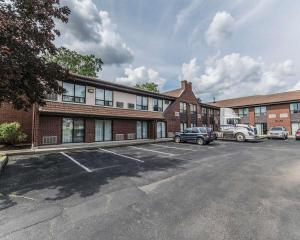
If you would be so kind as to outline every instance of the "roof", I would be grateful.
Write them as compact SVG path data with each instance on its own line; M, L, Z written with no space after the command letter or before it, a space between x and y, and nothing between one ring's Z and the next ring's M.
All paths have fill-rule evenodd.
M271 105L275 104L292 102L299 101L300 99L300 90L295 90L297 91L291 91L279 93L264 95L257 95L238 98L223 100L217 101L213 103L209 103L215 106L222 107L240 107L244 106L265 105Z
M164 95L177 98L178 97L180 96L183 90L184 89L181 88L177 89L165 92L161 93Z
M107 81L93 77L86 76L80 75L74 73L70 73L69 81L70 80L71 80L79 82L86 83L92 86L96 86L108 88L109 89L121 91L135 94L139 94L147 96L161 98L171 100L175 99L175 97L163 94L164 93L157 93L149 91L143 90L137 88L124 85L115 83L111 81Z
M46 105L40 107L39 112L43 114L55 114L70 115L101 116L105 116L111 118L134 119L148 119L159 120L164 119L163 113L161 112L142 111L130 109L122 109L102 107L91 105L86 105L70 103L58 102L46 102Z
M203 107L216 109L220 109L221 108L217 106L210 103L205 103L199 102L199 104Z

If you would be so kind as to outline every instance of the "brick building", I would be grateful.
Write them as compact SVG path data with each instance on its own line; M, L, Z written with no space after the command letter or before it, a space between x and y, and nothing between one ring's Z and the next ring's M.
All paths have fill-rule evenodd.
M294 135L296 130L300 128L300 91L299 90L295 91L292 91L266 95L259 95L218 101L212 104L219 107L226 107L233 108L236 112L242 119L242 123L249 124L255 126L258 130L258 134L266 134L268 129L274 126L284 126L290 133Z
M163 93L155 93L93 78L72 74L66 81L58 83L67 91L61 95L52 94L47 96L46 105L42 106L35 106L28 112L14 110L8 102L1 105L0 112L0 123L17 121L21 123L23 129L29 137L28 140L34 146L52 144L77 143L85 142L86 143L106 141L172 137L174 133L189 127L206 125L207 126L217 127L219 123L211 122L211 116L202 114L203 110L202 105L195 96L192 90L192 84L186 81L182 81L179 89ZM216 111L218 107L212 106L210 107ZM206 105L206 109L211 106Z

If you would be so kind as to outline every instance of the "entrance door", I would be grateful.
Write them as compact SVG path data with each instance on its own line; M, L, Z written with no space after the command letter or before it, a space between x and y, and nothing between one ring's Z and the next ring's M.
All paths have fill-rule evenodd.
M135 135L137 135L137 139L144 139L148 138L148 122L146 121L137 121L137 125L136 130L137 134Z
M95 141L111 141L112 139L112 121L110 120L95 120Z
M257 128L257 133L258 135L262 135L267 134L267 124L265 123L258 123L260 124L255 124L256 130Z
M296 135L295 134L298 129L300 129L300 123L292 123L292 135Z
M85 130L84 120L83 119L75 118L63 118L62 125L62 142L65 143L77 143L84 142Z
M166 136L166 131L165 122L157 122L156 129L156 137L159 138L165 138Z

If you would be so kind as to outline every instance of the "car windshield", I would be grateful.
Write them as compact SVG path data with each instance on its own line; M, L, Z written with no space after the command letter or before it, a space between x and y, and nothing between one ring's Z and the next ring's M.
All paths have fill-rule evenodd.
M269 130L273 131L282 131L283 130L282 127L274 127Z
M207 129L202 127L200 127L199 130L201 133L207 133Z

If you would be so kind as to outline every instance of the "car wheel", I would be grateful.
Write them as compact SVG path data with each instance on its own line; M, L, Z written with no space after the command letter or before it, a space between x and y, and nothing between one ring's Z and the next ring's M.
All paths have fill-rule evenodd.
M197 139L197 144L200 145L204 145L205 143L204 139L200 137L200 138Z
M245 137L244 134L240 133L239 133L237 134L236 135L236 141L240 142L244 142L245 141Z
M181 138L178 136L176 136L174 140L175 140L175 143L180 143L181 142Z

